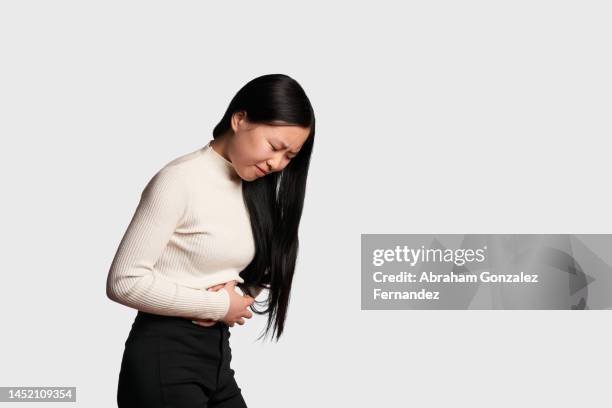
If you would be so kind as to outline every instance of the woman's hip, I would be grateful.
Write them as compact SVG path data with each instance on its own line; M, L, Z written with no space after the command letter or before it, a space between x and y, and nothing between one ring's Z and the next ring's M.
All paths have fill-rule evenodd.
M231 358L229 351L229 327L221 322L209 327L196 325L189 319L173 316L162 316L139 311L126 340L120 375L119 395L126 399L128 395L145 397L147 393L158 394L157 399L181 387L195 387L206 395L211 395L217 388L222 380Z
M230 334L228 326L224 323L220 322L208 327L195 324L190 319L177 316L164 316L138 311L126 341L126 347L139 339L158 339L157 342L143 342L150 347L152 343L157 347L156 351L162 354L183 355L208 359L221 359L223 348L228 346Z

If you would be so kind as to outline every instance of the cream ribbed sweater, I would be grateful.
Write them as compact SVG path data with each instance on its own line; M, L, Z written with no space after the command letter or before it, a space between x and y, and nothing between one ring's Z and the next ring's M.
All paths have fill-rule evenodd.
M115 302L143 311L163 315L218 320L224 317L229 308L229 296L226 290L206 291L208 287L234 280L245 283L239 274L251 261L256 253L249 215L242 194L242 181L231 163L213 149L209 143L202 148L174 159L161 168L146 185L132 219L120 243L111 265L107 280L107 296ZM255 297L261 290L253 290Z

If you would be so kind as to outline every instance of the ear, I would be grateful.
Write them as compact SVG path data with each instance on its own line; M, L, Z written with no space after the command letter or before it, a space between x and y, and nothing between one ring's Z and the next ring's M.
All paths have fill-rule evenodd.
M247 114L246 111L238 111L233 114L231 120L231 125L232 129L235 133L238 128L245 125L246 123Z

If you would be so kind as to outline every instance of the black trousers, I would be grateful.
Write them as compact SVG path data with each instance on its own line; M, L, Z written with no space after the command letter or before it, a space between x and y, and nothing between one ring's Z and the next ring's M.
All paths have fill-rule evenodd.
M119 408L247 408L241 392L234 378L234 370L230 369L231 349L229 344L230 330L225 323L219 322L209 327L196 325L189 319L181 317L156 315L139 311L126 341L118 380L117 402Z

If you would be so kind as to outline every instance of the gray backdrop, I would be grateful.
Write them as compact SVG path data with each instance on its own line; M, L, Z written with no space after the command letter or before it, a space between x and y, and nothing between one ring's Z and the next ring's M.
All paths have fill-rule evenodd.
M62 406L113 407L121 354L135 311L110 301L105 294L106 273L147 180L168 160L205 145L234 93L250 79L269 72L293 75L307 91L316 110L318 127L300 236L301 246L285 335L279 344L253 342L265 322L259 316L232 330L233 369L250 407L323 406L513 407L522 406L609 406L608 375L612 330L609 311L369 311L360 309L360 237L362 233L526 233L610 233L610 111L611 107L610 6L607 2L530 1L510 2L463 1L393 2L288 2L8 1L0 2L0 79L3 272L0 299L3 320L0 385L77 386L78 402Z

